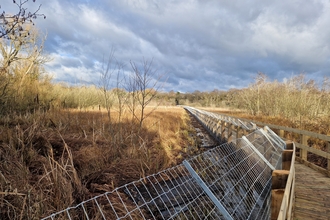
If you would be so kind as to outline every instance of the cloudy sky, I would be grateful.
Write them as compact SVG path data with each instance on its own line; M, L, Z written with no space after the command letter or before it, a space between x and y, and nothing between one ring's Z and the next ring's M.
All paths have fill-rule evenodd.
M292 0L286 1L252 0L93 0L37 0L35 4L30 0L26 6L32 9L42 3L41 12L48 16L45 20L41 18L37 19L36 24L39 29L48 35L45 45L45 51L54 59L46 65L47 71L53 75L56 81L65 81L71 83L96 83L99 78L100 67L105 57L109 56L112 47L115 52L116 59L125 65L125 72L131 71L130 61L137 63L153 60L153 68L166 79L163 90L170 91L192 92L196 90L209 91L216 89L223 90L246 87L251 83L258 72L263 72L272 80L282 80L304 72L309 79L320 80L325 76L330 76L330 0ZM12 8L12 0L1 0L2 10Z

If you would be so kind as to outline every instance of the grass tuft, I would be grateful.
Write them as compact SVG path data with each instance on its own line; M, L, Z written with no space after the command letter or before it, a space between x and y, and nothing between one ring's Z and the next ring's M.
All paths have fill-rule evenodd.
M136 123L131 121L131 116L127 114L119 118L115 110L112 114L113 119L109 121L105 111L79 111L75 110L55 111L31 114L6 116L0 119L0 213L1 219L38 219L79 203L98 194L110 191L122 185L157 172L182 162L184 158L189 156L188 146L195 146L193 135L194 131L189 124L189 118L182 108L174 107L168 108L160 107L144 120L144 125L141 129ZM79 211L71 214L79 219Z

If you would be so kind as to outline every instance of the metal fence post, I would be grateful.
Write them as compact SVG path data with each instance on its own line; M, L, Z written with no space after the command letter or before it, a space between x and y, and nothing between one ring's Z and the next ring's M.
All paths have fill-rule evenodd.
M215 196L212 191L208 188L204 182L200 177L194 170L189 163L186 160L182 162L186 168L196 181L198 185L200 185L205 192L217 207L218 209L227 220L233 220L233 219L224 207Z

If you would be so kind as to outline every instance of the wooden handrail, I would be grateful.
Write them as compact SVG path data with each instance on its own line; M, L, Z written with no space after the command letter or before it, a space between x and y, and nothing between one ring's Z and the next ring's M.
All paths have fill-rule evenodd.
M246 122L251 122L259 126L267 126L277 133L281 138L285 139L284 135L284 131L299 135L300 143L296 142L287 143L287 149L283 153L282 170L273 170L272 196L272 219L284 220L293 218L293 211L295 194L295 161L298 161L306 165L330 176L330 136L307 131L264 123L256 121L252 121L240 118L229 116ZM307 157L308 153L312 153L321 157L327 159L327 170L307 161ZM326 143L326 151L325 151L308 146L308 138L314 138L322 140ZM226 127L232 135L232 124L222 123L220 128ZM236 132L236 138L240 138L240 134L239 130L241 129L245 132L250 133L246 128L235 128ZM212 123L207 126L212 130L219 126ZM296 156L296 151L299 151L299 156ZM229 141L229 135L225 138Z
M304 130L303 130L281 126L270 124L265 123L251 120L251 123L252 122L258 125L263 126L267 126L270 128L278 130L283 130L285 131L294 133L311 137L323 140L330 142L330 136L329 136L322 134L317 133ZM246 119L238 119L247 121Z
M295 142L295 146L298 153L299 151L299 156L296 157L296 161L298 161L330 177L330 136L313 132L302 130L281 126L270 124L265 123L257 121L244 119L242 118L236 117L230 116L243 121L248 121L254 123L259 126L267 126L273 130L273 131L278 130L277 134L282 138L284 138L284 132L290 132L296 134L300 136L300 142ZM308 161L307 158L308 152L327 159L327 168L321 167ZM307 142L309 138L315 138L321 140L325 142L327 147L326 147L325 151L315 148L308 146Z
M289 173L284 192L283 197L278 216L278 220L292 219L293 213L294 197L295 197L294 193L295 189L295 165L294 167L295 159L295 153L296 147L295 149L295 145L293 142L293 151Z

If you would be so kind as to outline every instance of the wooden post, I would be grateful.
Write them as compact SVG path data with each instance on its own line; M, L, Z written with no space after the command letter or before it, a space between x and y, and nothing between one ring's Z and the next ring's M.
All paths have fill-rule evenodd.
M217 133L218 129L218 126L219 122L214 122L214 133Z
M227 127L228 131L228 135L227 140L229 142L231 142L233 138L232 137L232 126L234 126L230 123L228 123Z
M289 170L274 170L272 174L272 189L285 189L287 180L290 172Z
M303 135L301 133L300 138L300 143L303 145L308 146L308 141L307 143L308 137L309 136ZM303 149L300 149L300 157L303 161L307 161L307 150Z
M271 220L275 220L279 218L278 217L284 194L285 189L275 189L271 191L272 204L271 205Z
M285 141L286 145L286 149L289 150L293 150L293 146L294 146L292 141Z
M221 136L221 121L218 121L217 125L216 126L216 135L218 140L222 141ZM220 128L220 132L219 130Z
M284 138L284 130L280 129L277 129L273 131L280 137Z
M329 157L327 161L327 165L328 177L330 175L330 171L329 173L330 169L330 159ZM330 142L327 141L326 144L326 152L329 153L330 153Z
M223 121L221 123L221 138L222 142L225 142L226 140L224 130L225 132L225 127L226 123L227 122Z
M284 195L285 189L288 179L290 173L291 163L293 156L294 151L293 150L293 142L291 141L287 141L286 144L287 145L286 150L283 151L282 156L282 170L274 170L272 174L272 178L271 205L271 219L273 220L278 219L278 217L282 203Z
M291 162L293 154L293 150L284 150L282 153L282 170L290 170L291 166Z
M271 201L271 219L273 220L278 219L278 217L280 210L284 194L285 188L289 173L289 171L285 170L274 170L272 174L272 182Z
M237 139L241 138L242 137L241 134L241 129L242 131L241 127L237 126L237 132L236 130L237 134Z

